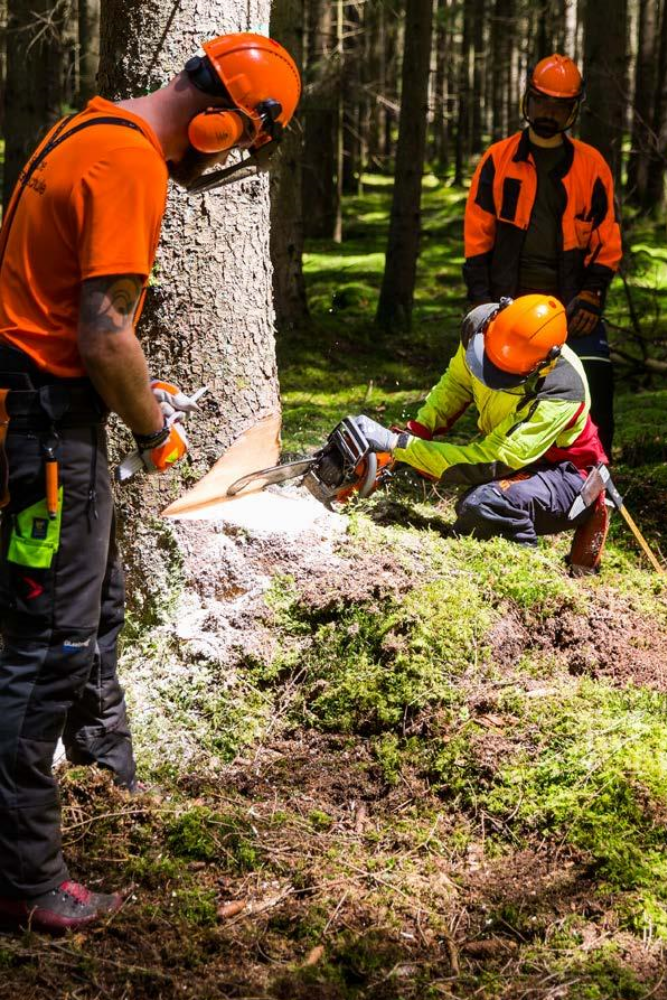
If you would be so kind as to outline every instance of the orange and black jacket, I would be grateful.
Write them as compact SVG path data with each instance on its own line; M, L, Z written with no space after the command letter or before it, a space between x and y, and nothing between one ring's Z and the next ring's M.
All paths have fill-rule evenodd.
M491 146L481 160L474 174L467 202L464 227L465 243L464 277L471 302L497 301L502 296L515 296L518 292L520 259L536 196L537 172L530 151L528 128ZM560 300L566 305L583 289L601 292L603 298L622 257L620 229L615 212L612 176L607 163L598 151L587 144L564 135L565 156L550 176L557 188L561 205L560 247L558 264Z

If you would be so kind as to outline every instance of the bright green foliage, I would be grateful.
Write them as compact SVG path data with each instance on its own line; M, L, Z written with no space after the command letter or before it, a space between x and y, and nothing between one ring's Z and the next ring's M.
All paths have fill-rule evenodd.
M314 626L311 642L299 664L307 672L302 688L307 718L311 724L330 731L376 733L397 728L429 706L447 704L455 699L454 682L470 665L483 665L485 654L483 639L491 620L491 614L476 586L468 579L450 575L416 588L399 604L393 602L335 610L333 619ZM295 606L291 619L299 621L299 609Z
M216 813L206 807L194 807L167 821L165 829L166 842L171 853L176 857L191 861L210 861L226 859L232 870L245 871L254 869L259 863L256 849L253 844L253 833L247 822L237 815L224 816Z
M649 895L637 910L628 900L626 918L635 925L641 920L641 909L648 907L653 928L663 933L667 928L667 697L633 688L618 692L598 683L584 682L574 691L563 690L558 696L535 699L512 697L512 713L522 712L514 732L517 748L515 755L501 768L488 792L478 788L478 797L488 811L502 819L511 815L513 831L535 832L578 847L587 853L599 879L613 890L649 889Z

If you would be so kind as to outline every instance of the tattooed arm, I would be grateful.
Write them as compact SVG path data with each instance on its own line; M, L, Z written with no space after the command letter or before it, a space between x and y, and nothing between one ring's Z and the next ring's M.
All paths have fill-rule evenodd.
M77 336L79 351L88 374L97 390L111 410L117 413L127 426L136 433L146 435L154 433L162 427L163 415L151 390L146 360L134 330L134 318L143 287L143 278L137 275L113 275L84 281L82 285Z

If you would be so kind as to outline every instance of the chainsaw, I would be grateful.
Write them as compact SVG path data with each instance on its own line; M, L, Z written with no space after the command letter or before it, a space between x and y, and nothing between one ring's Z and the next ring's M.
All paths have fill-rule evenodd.
M376 453L371 451L367 441L349 417L342 420L330 434L325 445L311 457L253 472L235 481L227 490L227 496L236 496L252 485L262 482L262 488L300 478L303 486L308 489L315 498L329 508L335 503L344 504L355 494L362 498L368 497L391 477L395 463L391 453Z

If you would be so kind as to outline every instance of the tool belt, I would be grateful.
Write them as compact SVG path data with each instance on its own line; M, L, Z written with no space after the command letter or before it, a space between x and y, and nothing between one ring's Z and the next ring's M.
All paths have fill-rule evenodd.
M57 489L57 480L52 475L58 471L54 454L60 429L94 425L104 423L109 411L87 378L54 380L53 375L39 371L24 353L0 344L0 508L5 507L10 500L8 488L9 472L5 444L11 421L12 430L43 433L47 467L47 482L52 479L50 493Z

